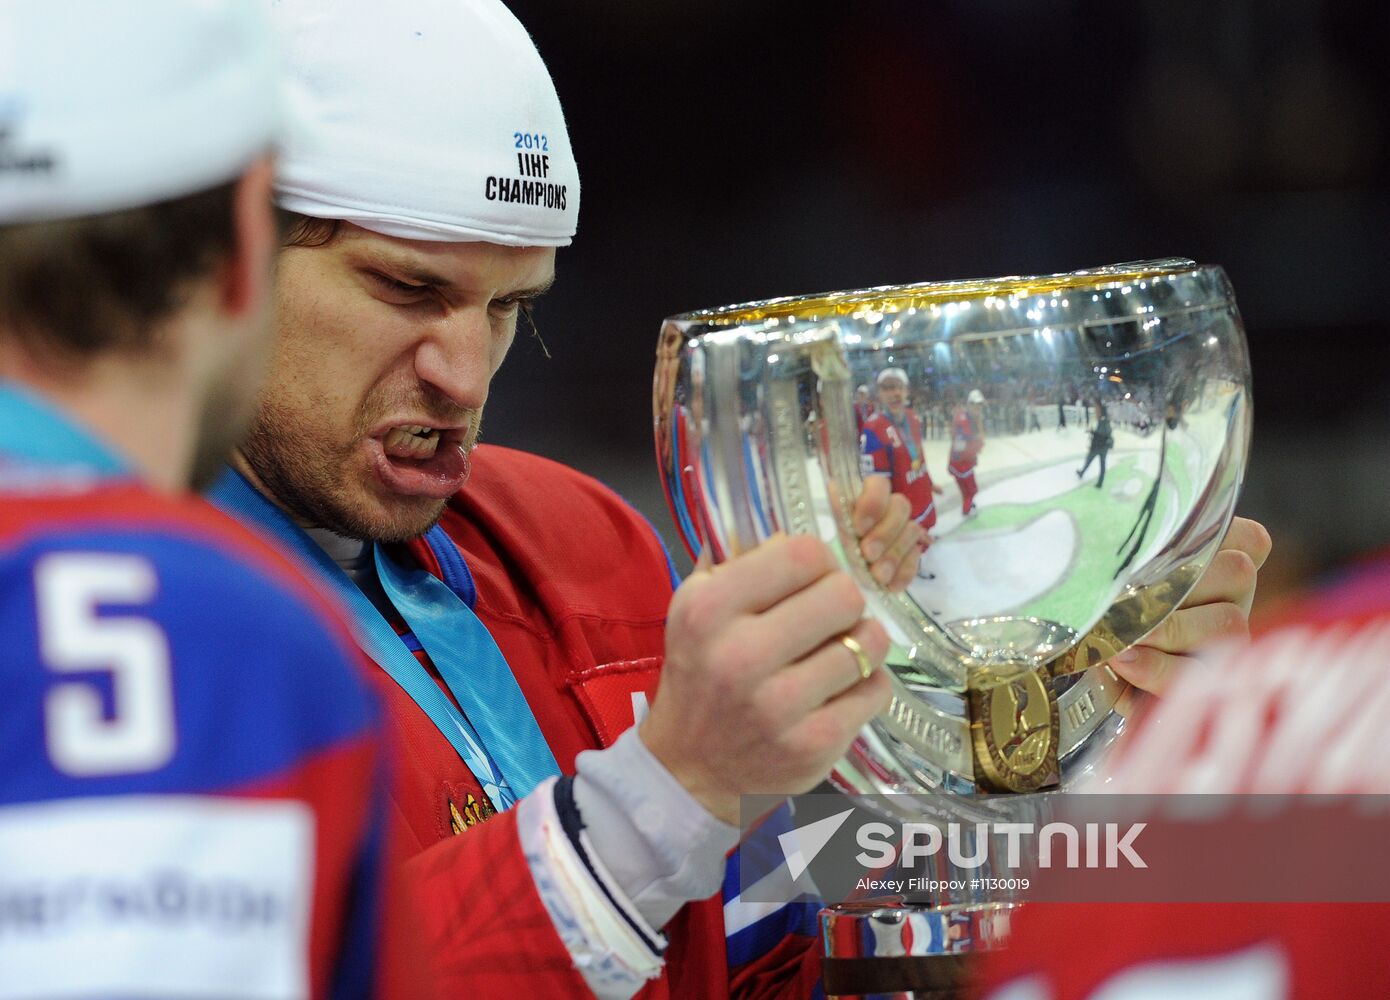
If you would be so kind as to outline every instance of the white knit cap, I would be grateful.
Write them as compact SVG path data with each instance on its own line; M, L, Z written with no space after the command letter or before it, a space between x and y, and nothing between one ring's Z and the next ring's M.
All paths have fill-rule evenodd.
M265 15L243 0L0 0L0 224L106 213L179 197L231 180L273 144L278 127L278 75Z
M971 389L967 396L967 402L973 404L983 404L985 401L985 397L979 389Z
M297 101L279 168L276 200L285 208L308 216L344 220L392 237L450 242L486 242L517 246L568 246L578 224L579 179L558 97L544 63L524 27L498 0L267 0L283 43Z
M899 367L890 367L882 370L876 377L875 384L880 387L885 381L893 379L899 380L906 386L910 383L906 371Z

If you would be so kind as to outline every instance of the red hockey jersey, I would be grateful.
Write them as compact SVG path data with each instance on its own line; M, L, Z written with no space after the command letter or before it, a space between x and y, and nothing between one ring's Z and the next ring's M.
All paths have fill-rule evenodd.
M1390 651L1390 562L1381 562L1306 603L1303 614L1221 661L1187 672L1143 722L1112 763L1106 790L1118 793L1321 793L1382 795L1390 791L1383 721L1390 703L1385 664ZM1362 903L1304 903L1142 904L1031 905L1022 909L1011 946L989 962L986 994L993 1000L1122 1000L1155 997L1341 998L1390 996L1390 965L1384 958L1384 942L1390 938L1390 905Z
M977 463L979 454L984 444L984 436L983 425L962 408L955 413L952 426L952 441L948 465L953 474L961 475L973 469Z
M937 522L932 479L926 466L920 421L912 409L905 408L902 430L887 413L877 412L865 422L861 436L861 448L865 461L865 473L889 474L892 491L906 497L910 506L910 517L924 528L931 529Z
M201 500L166 498L129 481L43 492L28 478L17 491L0 487L0 632L7 650L0 673L0 939L0 992L28 995L126 995L368 996L376 973L379 833L375 798L376 721L361 661L341 619L296 565L249 530Z
M578 752L609 745L634 722L636 712L655 696L664 647L664 619L672 591L668 557L651 527L616 495L589 478L549 460L497 447L478 447L468 485L450 504L441 525L463 553L476 586L475 610L508 661L562 772L572 773ZM436 958L441 995L589 996L535 889L518 837L514 810L497 815L455 750L408 696L383 675L380 683L403 750L394 781L395 842L414 856L404 861L422 916L420 937ZM716 897L684 907L663 930L669 941L663 975L638 994L643 997L806 996L813 990L819 964L812 936L787 936L732 971L727 961L722 901ZM439 576L441 570L428 544L418 539L408 546L419 564Z

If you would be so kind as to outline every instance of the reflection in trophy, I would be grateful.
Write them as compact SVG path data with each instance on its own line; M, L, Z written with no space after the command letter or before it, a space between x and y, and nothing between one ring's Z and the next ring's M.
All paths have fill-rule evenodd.
M778 532L814 534L831 544L894 642L888 661L896 692L890 708L866 727L831 779L847 793L899 793L905 818L922 795L967 806L979 792L1034 792L1073 786L1121 732L1135 696L1104 662L1145 635L1179 604L1215 552L1234 510L1248 447L1251 409L1245 339L1229 285L1221 270L1174 258L1051 276L934 283L781 299L686 314L665 321L659 348L654 397L658 456L671 508L691 552L708 547L716 561L736 555ZM908 500L922 534L917 576L902 595L880 588L861 556L848 514L867 476L885 476ZM951 907L1008 907L1008 899L973 896L936 902Z

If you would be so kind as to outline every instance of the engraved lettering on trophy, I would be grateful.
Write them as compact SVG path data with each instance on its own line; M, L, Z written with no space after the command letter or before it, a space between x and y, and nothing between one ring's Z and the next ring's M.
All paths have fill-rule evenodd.
M959 753L961 746L961 738L944 727L931 721L902 699L895 696L889 710L891 716L920 749L933 749L943 753L954 754Z
M1110 712L1120 710L1121 697L1130 689L1112 674L1106 665L1088 672L1057 699L1063 720L1061 735L1063 741L1059 748L1059 757L1066 757L1089 739L1093 733L1103 725ZM1089 702L1088 706L1076 713L1071 712L1072 706L1083 701ZM1080 721L1074 722L1073 717Z
M1065 709L1066 722L1070 727L1078 729L1096 712L1096 706L1093 693L1088 690L1083 692L1070 704Z
M790 533L811 533L810 507L803 482L804 470L797 445L800 423L794 404L774 389L771 401L777 466L781 483Z

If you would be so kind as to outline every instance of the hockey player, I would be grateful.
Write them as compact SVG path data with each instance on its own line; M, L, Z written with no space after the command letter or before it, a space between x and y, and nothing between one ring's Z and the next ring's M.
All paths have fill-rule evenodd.
M396 833L424 910L417 936L434 952L443 995L486 995L520 988L536 995L693 996L810 990L818 972L812 908L764 914L727 939L720 890L744 792L811 788L888 696L882 626L862 619L863 599L819 541L782 537L727 565L699 568L674 599L667 557L650 525L598 483L553 463L504 449L473 447L489 382L512 340L518 316L553 280L555 251L575 233L580 186L556 92L527 33L496 0L429 0L387 5L365 0L288 0L272 6L308 114L287 139L277 179L278 200L295 218L279 267L277 355L258 415L219 499L319 565L353 610L363 646L377 664L403 752L392 788ZM886 581L901 587L911 576L918 530L884 485L858 506L865 550Z
M1122 795L1201 795L1218 818L1224 796L1259 795L1268 840L1246 846L1252 853L1287 840L1288 809L1320 796L1367 796L1358 808L1374 816L1390 787L1383 722L1390 694L1384 671L1390 634L1390 563L1381 557L1304 602L1297 614L1246 647L1227 650L1201 670L1183 672L1104 774L1104 790ZM986 995L993 1000L1118 1000L1163 996L1291 998L1377 997L1390 995L1390 966L1384 959L1385 934L1390 928L1390 907L1383 903L1283 903L1230 901L1205 903L1036 905L1024 909L1010 947L989 962ZM1327 859L1313 853L1290 854L1291 879L1318 880L1321 864L1355 865L1330 846Z
M985 398L979 389L973 389L968 393L966 405L957 410L953 420L951 449L947 468L956 480L961 492L963 516L971 516L975 511L974 499L978 491L975 473L979 453L984 447L984 431L983 410Z
M719 567L700 566L673 597L667 557L649 524L598 483L553 462L474 443L490 381L514 337L517 316L553 279L555 251L575 234L580 186L557 96L530 38L500 4L483 0L282 0L273 7L310 112L287 144L277 197L296 222L280 259L278 355L250 437L218 492L222 502L276 532L284 544L314 559L353 607L363 645L378 665L403 754L393 783L393 815L423 913L417 935L433 951L443 994L630 997L808 996L819 973L814 907L764 908L720 897L741 792L791 792L815 784L889 692L880 669L887 639L824 546L811 538L778 538ZM873 481L856 510L862 550L883 580L900 589L912 576L920 530L881 479Z
M270 197L277 86L267 28L243 0L142 0L138 5L46 0L0 7L0 566L0 994L38 997L316 997L364 995L372 986L376 846L371 789L376 744L374 710L345 624L283 553L188 491L215 473L249 416L268 349L271 264L277 240Z
M1102 488L1105 476L1107 456L1114 442L1110 421L1105 406L1100 400L1095 400L1097 418L1096 426L1091 432L1090 444L1087 456L1082 467L1076 471L1077 479L1083 479L1093 460L1099 459L1099 474L1096 484L1097 489Z
M920 546L924 551L929 541L928 531L937 524L935 497L943 491L933 483L925 462L921 423L916 413L908 404L908 378L903 368L889 367L879 372L875 380L879 406L864 425L861 434L864 474L888 477L893 492L905 496L910 508L909 516L922 530Z

